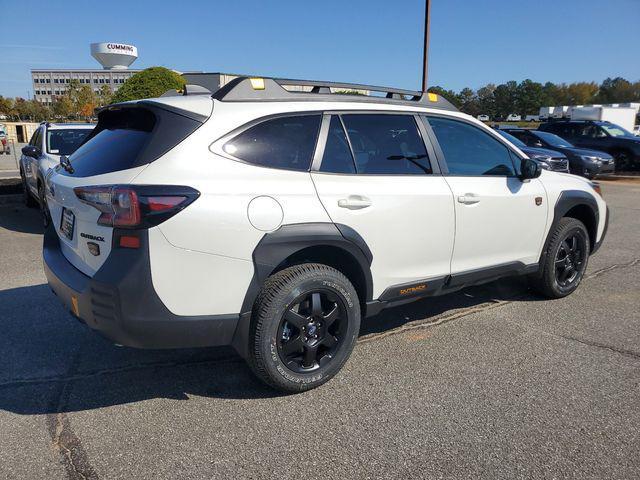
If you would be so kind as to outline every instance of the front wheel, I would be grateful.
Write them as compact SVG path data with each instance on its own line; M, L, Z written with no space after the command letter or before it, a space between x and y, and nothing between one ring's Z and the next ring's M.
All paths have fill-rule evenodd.
M44 187L43 183L39 183L38 186L39 205L42 217L43 223L44 228L47 228L50 223L50 215L47 203Z
M37 202L33 198L29 190L24 172L20 169L22 187L23 189L23 201L24 205L30 208L37 206Z
M565 217L560 220L552 233L548 243L544 263L540 265L541 271L531 278L532 286L541 293L550 298L563 298L577 289L585 273L589 259L590 245L588 233L583 223L573 218Z
M351 282L338 270L323 264L308 263L289 267L275 274L267 279L256 301L251 322L249 345L249 364L254 373L264 382L274 388L288 392L299 392L315 388L332 378L343 366L353 350L359 331L361 314L358 296Z

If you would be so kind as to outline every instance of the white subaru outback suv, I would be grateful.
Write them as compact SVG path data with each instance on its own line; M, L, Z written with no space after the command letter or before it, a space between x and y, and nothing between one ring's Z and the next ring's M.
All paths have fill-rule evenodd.
M260 379L279 390L300 391L316 387L334 376L350 357L362 319L393 305L446 293L508 275L526 274L541 293L553 299L570 294L580 285L590 255L600 247L606 232L608 211L596 184L572 175L546 171L481 122L459 112L440 96L368 86L240 77L213 94L188 85L185 94L112 105L99 112L97 126L85 143L48 178L48 202L53 221L44 240L44 264L50 287L75 316L116 343L133 347L164 348L233 345ZM330 93L336 88L383 91L383 96ZM291 85L311 87L305 91L291 91Z

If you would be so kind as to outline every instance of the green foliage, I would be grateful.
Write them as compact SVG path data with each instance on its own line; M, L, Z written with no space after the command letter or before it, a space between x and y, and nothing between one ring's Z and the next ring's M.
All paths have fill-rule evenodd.
M509 81L499 85L489 84L480 88L476 91L469 88L462 89L459 93L436 86L429 88L430 92L439 94L445 97L464 112L474 116L481 114L489 115L493 119L504 118L512 112L524 116L538 113L540 108L544 106L599 104L635 102L640 102L640 81L633 83L619 77L617 78L608 78L599 85L594 82L580 82L555 84L551 82L543 84L527 79L519 83L515 81Z
M168 90L173 89L179 90L183 88L185 84L184 80L178 73L163 67L151 67L137 73L128 79L124 83L115 94L112 99L114 103L147 98L158 97Z

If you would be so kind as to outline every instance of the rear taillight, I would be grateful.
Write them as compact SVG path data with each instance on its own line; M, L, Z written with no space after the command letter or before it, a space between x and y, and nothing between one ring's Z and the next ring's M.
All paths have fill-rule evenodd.
M78 187L73 190L77 197L83 202L95 208L101 212L97 224L119 228L147 228L159 224L177 213L191 203L199 196L199 192L189 187L173 186L152 186L148 185L136 186L109 185L105 186Z

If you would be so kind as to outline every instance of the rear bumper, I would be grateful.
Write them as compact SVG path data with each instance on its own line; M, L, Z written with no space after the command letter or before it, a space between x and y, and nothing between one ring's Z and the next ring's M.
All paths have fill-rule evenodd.
M139 249L114 248L104 264L92 278L85 275L75 268L62 254L58 237L51 225L45 233L43 249L44 270L49 284L53 291L73 314L89 326L117 344L140 348L178 348L230 345L239 320L239 314L196 316L177 316L169 311L155 292L152 284L148 250L147 232L140 232L141 244Z

